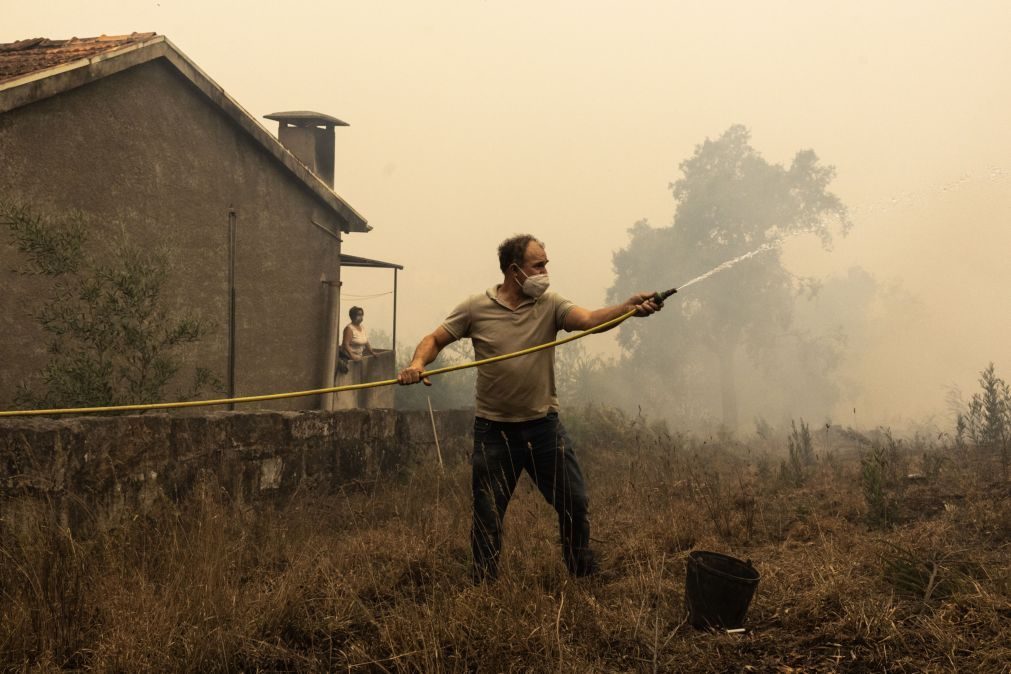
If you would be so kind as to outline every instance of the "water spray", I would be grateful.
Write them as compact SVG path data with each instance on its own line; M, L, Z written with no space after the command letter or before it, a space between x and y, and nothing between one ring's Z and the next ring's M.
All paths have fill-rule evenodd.
M681 290L704 280L719 272L729 268L741 261L748 259L766 251L779 247L781 240L778 240L764 244L758 248L727 261L677 287L668 290L656 292L652 298L654 302L661 303L667 298Z

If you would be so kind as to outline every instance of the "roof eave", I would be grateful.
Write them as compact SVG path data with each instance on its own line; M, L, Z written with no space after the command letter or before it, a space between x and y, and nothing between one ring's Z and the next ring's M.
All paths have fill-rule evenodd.
M383 261L347 254L342 252L340 255L340 263L342 267L390 268L389 269L403 270L405 266L395 263Z

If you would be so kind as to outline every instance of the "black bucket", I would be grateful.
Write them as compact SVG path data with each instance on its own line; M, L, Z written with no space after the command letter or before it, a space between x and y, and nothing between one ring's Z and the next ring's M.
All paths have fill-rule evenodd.
M745 562L723 554L704 551L692 551L688 557L685 597L691 625L696 628L736 629L742 626L760 576L749 560Z

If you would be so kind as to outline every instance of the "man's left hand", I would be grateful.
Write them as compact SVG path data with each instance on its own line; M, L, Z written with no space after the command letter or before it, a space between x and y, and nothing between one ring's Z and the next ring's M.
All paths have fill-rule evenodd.
M637 317L646 317L662 309L664 304L662 301L657 302L655 298L656 293L652 292L642 292L634 295L629 299L627 303L630 309L635 308Z

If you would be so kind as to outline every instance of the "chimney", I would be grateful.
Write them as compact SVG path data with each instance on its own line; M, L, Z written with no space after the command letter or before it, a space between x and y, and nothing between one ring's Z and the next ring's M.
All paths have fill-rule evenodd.
M282 145L333 189L334 185L335 150L334 130L335 126L349 126L349 124L331 116L309 111L291 111L268 114L265 118L279 122L278 138Z

